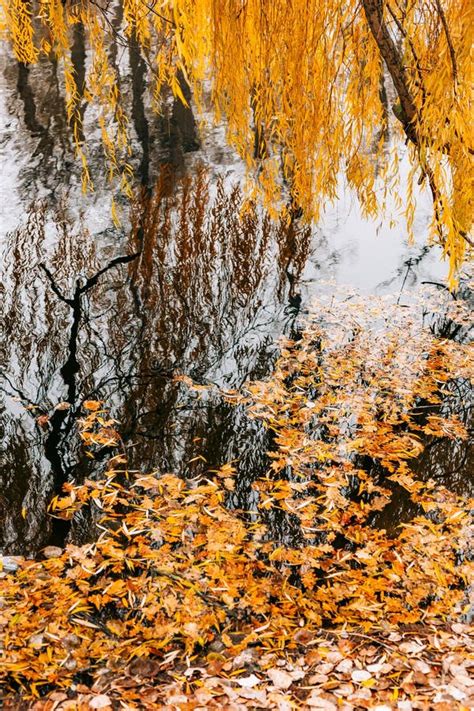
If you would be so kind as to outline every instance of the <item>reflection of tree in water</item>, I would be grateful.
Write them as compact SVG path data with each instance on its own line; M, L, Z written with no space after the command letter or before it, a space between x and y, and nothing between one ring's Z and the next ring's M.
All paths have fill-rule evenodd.
M80 138L87 131L88 139L84 146L96 191L110 189L107 183L107 172L104 168L105 157L97 125L95 110L84 101L91 58L88 36L81 21L72 26L71 59L77 85L80 122L70 126L66 118L64 84L60 66L52 51L49 58L43 57L37 65L29 66L18 62L8 53L2 54L7 101L7 113L19 119L19 132L12 132L8 137L13 153L20 155L23 165L17 188L23 199L29 203L33 189L46 190L54 200L58 189L66 191L72 187L80 189L81 177L81 162L75 156L72 137L77 130ZM179 173L184 171L186 154L194 152L200 147L192 105L190 90L183 76L179 77L182 92L191 104L185 107L165 86L162 90L162 109L159 115L151 110L149 62L134 37L125 37L120 33L122 7L117 5L111 17L112 32L107 50L110 64L116 74L117 84L125 110L131 117L129 129L133 155L132 160L141 184L147 186L154 181L162 164L170 164ZM20 139L22 144L20 153L17 143ZM25 155L31 160L25 162Z
M428 443L417 465L417 471L426 479L431 478L436 481L445 482L453 489L467 495L474 496L474 479L472 465L474 458L473 446L474 422L474 395L471 382L466 379L459 378L444 385L442 402L439 413L446 417L457 415L464 424L470 436L467 442L444 439L433 440ZM429 314L429 307L426 315L429 320L431 330L436 337L451 340L465 344L472 343L474 325L471 319L459 318L460 314L472 312L474 301L473 282L462 278L456 292L451 292L442 284L433 284L445 294L448 304L446 313ZM453 318L449 317L451 310Z
M52 222L46 222L44 205L37 205L31 211L25 227L14 232L6 246L3 279L5 284L3 356L2 361L5 365L2 392L17 398L23 405L35 408L28 412L8 398L2 420L4 451L2 470L3 510L1 515L4 539L7 545L15 546L17 534L26 547L34 547L41 536L48 496L54 484L48 447L53 431L50 426L43 432L35 422L35 417L48 413L67 395L59 368L67 361L67 335L69 327L69 309L46 286L40 267L50 244L57 245L50 265L55 269L57 281L66 290L70 287L74 272L78 274L95 261L93 244L84 244L73 234L65 209L59 206ZM58 438L57 454L64 469L73 465L67 436ZM67 419L67 411L52 415L52 420Z
M468 433L468 440L423 436L424 449L418 458L411 463L412 470L417 477L424 481L432 480L438 484L444 486L460 495L468 498L474 496L474 480L472 464L474 457L474 401L472 384L464 379L457 379L448 383L443 389L443 401L439 407L427 406L421 402L418 411L420 423L424 423L426 416L430 414L439 415L448 418L455 414L465 426ZM408 521L422 512L420 506L413 502L408 492L402 487L386 479L387 472L379 465L369 461L362 461L360 465L368 468L375 479L385 484L393 493L393 497L387 507L373 516L373 524L394 532L399 524Z
M136 310L141 314L141 326L136 342L130 352L138 376L127 405L127 426L143 438L134 465L141 466L141 457L157 466L178 471L197 471L204 463L185 464L197 449L212 465L234 457L245 448L246 434L242 425L236 426L236 412L211 398L198 403L185 386L173 383L172 374L185 372L198 382L212 381L238 387L247 377L260 377L268 372L274 356L274 340L286 318L284 302L292 287L286 273L289 268L297 279L305 263L309 247L310 228L299 229L294 224L272 223L268 216L250 205L243 212L243 199L238 186L226 190L223 181L218 182L212 199L205 171L199 172L194 182L184 178L177 191L170 191L171 174L163 170L152 197L138 201L134 209L131 250L141 249L141 257L130 265ZM120 343L122 329L117 321L113 342ZM295 246L292 255L288 254L288 244Z
M1 415L6 454L2 481L2 545L11 550L33 550L50 538L45 512L51 493L65 479L85 474L84 463L79 455L75 421L84 398L103 398L123 423L123 431L130 448L132 467L169 469L194 476L200 465L188 461L200 453L212 464L220 464L241 453L253 471L263 455L263 433L255 434L255 426L216 398L201 402L182 384L172 381L173 373L185 373L197 380L239 385L248 377L258 377L269 372L274 354L274 340L288 319L284 305L304 265L311 231L291 224L273 223L251 205L244 213L241 192L220 182L212 198L205 171L200 171L195 180L185 179L175 184L174 171L163 171L154 191L136 202L132 219L133 227L128 248L103 249L84 231L75 235L66 209L60 206L51 221L41 205L32 210L25 226L11 235L7 250L5 318L6 331L5 348L7 408ZM141 255L127 267L119 264L92 280L107 265L114 265L117 255L139 251ZM38 415L50 416L43 431L36 421ZM66 409L54 409L65 400L71 405Z
M75 424L83 399L103 399L120 421L132 468L175 472L190 478L238 457L238 484L228 503L249 511L254 507L253 479L263 473L267 465L265 451L272 447L271 437L261 426L211 392L201 397L173 377L183 373L202 383L213 382L229 387L240 387L246 379L262 378L270 372L275 355L275 339L282 331L290 332L301 301L297 285L309 252L310 230L291 222L271 222L267 215L250 204L245 211L240 189L219 182L210 188L205 170L199 171L194 179L177 179L173 169L162 171L153 191L136 200L131 215L132 230L127 245L106 248L83 229L75 233L67 209L60 204L50 220L41 204L31 211L25 226L10 236L4 262L5 318L4 358L6 377L1 389L7 396L0 418L2 433L1 512L2 547L11 551L33 551L52 538L46 512L50 497L64 479L82 476L91 469L80 454ZM469 486L468 444L443 440L426 449L418 464L419 476L432 476L466 492ZM456 383L445 406L459 412L468 423L467 394L461 383ZM274 537L288 541L297 533L289 516L270 521ZM383 514L392 521L412 515L412 510L403 511L403 498L395 498L396 508ZM467 330L453 334L449 323L435 323L446 330L446 337L468 338ZM127 264L116 263L117 257L140 252L140 256ZM51 418L43 431L35 419L43 413ZM66 399L71 406L63 410L54 408ZM71 306L77 296L78 310ZM51 277L40 266L44 263Z

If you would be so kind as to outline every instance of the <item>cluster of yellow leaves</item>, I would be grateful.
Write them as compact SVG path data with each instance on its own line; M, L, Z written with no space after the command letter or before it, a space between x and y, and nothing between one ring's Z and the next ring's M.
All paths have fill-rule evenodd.
M449 417L438 414L444 396L449 390L448 384L455 378L470 382L473 376L473 349L471 344L460 344L451 340L434 338L430 330L421 328L416 309L397 306L391 296L368 301L362 296L342 289L336 294L331 285L328 295L313 305L313 311L322 315L308 324L299 341L282 343L282 354L271 379L248 386L248 397L236 397L248 403L252 415L264 420L274 432L277 449L272 467L276 473L290 465L294 474L305 476L317 461L321 466L312 476L323 478L326 486L337 471L342 470L347 478L356 470L353 454L360 453L378 461L392 473L405 461L417 456L423 448L422 439L425 434L466 438L466 430L455 414ZM469 309L457 302L449 311L461 326L470 320Z
M425 516L415 519L398 538L390 539L382 532L349 525L346 530L350 541L357 535L356 550L338 550L327 544L280 548L266 537L261 521L250 524L224 507L225 491L218 479L192 487L172 475L138 477L126 488L114 472L103 482L86 481L81 487L70 487L65 501L56 503L57 514L63 517L77 511L77 502L100 507L102 533L95 543L80 547L70 545L57 557L39 562L25 561L19 571L2 584L3 605L0 614L2 645L1 673L5 684L33 696L41 693L42 684L67 689L81 670L95 677L102 667L119 674L133 658L166 660L166 656L177 650L183 658L219 639L234 655L255 644L267 651L295 649L303 628L314 635L323 621L372 629L398 623L445 621L461 609L468 576L468 564L456 562L469 514L446 491L437 499L429 497L443 523L435 523ZM300 573L302 585L295 580L295 571Z
M128 121L125 114L116 71L110 62L108 47L110 27L106 18L97 8L87 3L67 3L60 0L48 0L35 7L29 2L11 3L3 0L0 4L0 33L11 40L13 52L18 60L26 64L38 61L43 57L54 56L56 61L60 61L64 78L66 113L73 137L76 156L82 165L82 183L84 191L94 187L89 170L86 146L84 141L82 119L84 103L94 103L98 110L97 120L100 130L110 180L117 178L124 194L131 198L131 176L133 171L129 161L131 150L127 127ZM91 60L84 87L78 87L76 74L71 56L73 26L79 23L85 28L91 53ZM113 219L117 220L113 206ZM32 17L34 9L38 13Z
M102 408L102 402L93 400L85 400L83 406L87 413L85 417L81 418L79 422L80 430L80 436L86 447L86 453L93 458L93 450L94 446L99 449L106 447L118 447L121 442L120 434L113 427L118 421L106 417L106 413Z
M0 672L4 687L32 697L73 686L82 671L93 680L108 672L119 676L133 660L152 660L167 667L170 660L185 659L202 649L208 664L220 664L254 646L271 655L297 650L302 638L313 639L323 625L373 633L417 623L442 625L467 612L467 588L473 572L468 559L471 504L434 483L417 481L408 465L421 449L423 428L429 437L465 437L461 423L438 414L420 423L416 409L421 401L436 407L450 378L473 377L468 347L438 339L419 329L411 312L381 301L368 307L353 297L320 306L320 318L309 323L300 340L286 343L271 379L250 385L246 396L233 396L275 432L269 472L253 484L258 500L252 513L232 509L228 503L235 487L235 466L228 464L196 481L185 481L171 474L132 475L124 466L124 455L117 456L100 479L65 485L65 496L52 502L53 515L69 519L89 509L99 520L97 541L83 546L71 545L42 561L24 560L17 573L2 580L0 616L1 659ZM383 465L385 476L407 490L422 512L393 536L370 525L369 516L389 501L390 489L357 460L362 452ZM86 446L107 446L120 440L96 401L87 401L82 428ZM273 535L272 517L290 517L300 532L287 542Z
M472 130L469 112L472 99L470 48L472 44L472 8L468 0L417 0L408 6L395 1L315 0L170 0L149 6L144 0L117 0L123 15L123 33L138 40L152 73L151 88L155 106L159 111L164 85L185 103L179 76L191 84L198 109L204 109L204 93L209 88L216 119L225 118L228 138L242 156L273 211L287 203L302 208L308 218L318 218L321 205L336 197L341 173L357 194L366 215L374 215L397 190L399 149L387 150L387 127L405 137L388 104L392 102L394 87L387 83L381 51L367 14L378 12L399 59L395 61L410 102L411 115L400 120L416 137L409 151L412 165L404 207L409 233L414 220L414 183L426 183L434 198L432 238L441 240L452 267L451 276L464 259L473 217L472 188ZM0 24L20 62L33 62L52 51L64 61L68 113L74 128L77 151L84 165L84 186L91 184L78 127L77 94L70 56L70 26L77 22L83 23L93 58L87 81L86 100L99 103L103 143L112 176L119 176L126 193L129 189L130 167L127 160L127 130L116 73L107 56L112 10L97 3L41 2L39 14L33 23L30 2L2 0ZM393 109L399 118L404 109Z

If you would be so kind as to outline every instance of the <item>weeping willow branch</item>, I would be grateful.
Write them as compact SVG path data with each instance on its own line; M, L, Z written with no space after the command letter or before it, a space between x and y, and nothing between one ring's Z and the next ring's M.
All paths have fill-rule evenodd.
M433 170L424 157L426 140L420 135L421 113L427 102L427 92L423 79L420 61L412 41L389 4L386 6L400 33L407 43L412 55L417 73L422 98L421 109L417 109L405 66L404 59L391 36L384 18L385 0L362 0L365 14L368 24L389 72L400 101L400 111L395 112L403 126L406 136L417 148L421 173L420 183L427 176L433 201L437 233L442 244L446 247L446 237L443 227L443 199ZM457 74L456 58L445 15L440 0L435 0L438 12L445 33L452 65L453 83L453 91L456 92ZM471 248L474 244L464 229L457 229L458 234ZM451 150L450 144L445 143L439 147L442 152L449 154Z
M384 60L398 95L401 107L400 118L407 136L413 143L418 144L418 138L414 124L417 116L417 110L410 91L402 59L394 41L383 18L384 3L380 0L361 0L367 21L376 43Z
M120 92L117 66L111 64L107 46L121 35L134 39L149 68L148 77L153 108L159 112L168 93L187 104L179 78L185 75L196 109L202 113L212 109L217 119L224 119L228 141L237 150L253 180L252 197L259 195L273 216L291 217L293 204L306 220L318 220L325 203L337 198L341 175L358 197L365 217L377 217L399 177L397 147L389 153L380 130L389 120L410 146L411 176L404 207L408 230L413 223L416 204L412 182L418 169L427 180L433 197L434 226L430 237L443 242L449 258L452 279L467 255L474 212L471 116L472 93L469 26L474 24L471 0L417 0L398 4L396 0L241 0L171 0L157 5L154 0L114 0L121 9L122 25L107 21L113 5L97 0L74 3L52 0L42 4L38 15L28 0L2 0L4 34L18 60L29 64L50 53L63 63L66 111L74 134L77 156L82 162L85 189L92 183L88 176L87 141L83 141L77 116L78 96L74 67L71 61L71 26L82 22L91 59L84 94L86 104L95 102L110 179L119 182L124 192L131 196L127 104ZM393 108L397 121L388 116L380 94L381 80L388 71L398 100Z
M452 41L445 14L441 4L440 0L435 0L436 6L445 34L450 56L452 67L452 72L454 84L454 88L456 88L458 72L457 69L456 57L454 47Z

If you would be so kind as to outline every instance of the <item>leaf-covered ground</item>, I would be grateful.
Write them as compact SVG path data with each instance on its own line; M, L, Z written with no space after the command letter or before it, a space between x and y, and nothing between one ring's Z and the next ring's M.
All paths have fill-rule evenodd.
M266 381L250 384L244 393L225 394L274 433L268 472L254 480L255 506L251 511L238 510L233 503L236 471L231 463L198 479L185 481L171 474L129 472L123 453L110 460L102 478L66 485L64 496L53 501L51 513L64 519L87 515L97 520L98 538L88 545L46 549L41 560L18 561L19 570L0 579L1 698L6 708L205 708L442 709L474 708L473 662L469 623L472 612L472 504L432 481L420 481L410 466L429 441L440 438L465 439L469 432L449 404L451 397L469 387L473 377L472 346L433 336L431 329L419 327L419 307L406 310L386 300L368 303L352 294L340 300L323 302L295 341L284 343L273 376ZM89 451L120 442L114 424L95 402L86 402L81 434ZM402 492L411 499L417 514L391 533L374 524L374 517ZM456 302L449 317L464 329L467 315ZM271 523L277 516L288 535L275 537ZM199 387L195 397L206 397L206 388Z

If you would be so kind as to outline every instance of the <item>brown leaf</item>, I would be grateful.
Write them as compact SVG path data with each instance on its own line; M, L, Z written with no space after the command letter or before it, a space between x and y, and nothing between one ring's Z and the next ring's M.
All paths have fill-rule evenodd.
M109 696L105 694L101 694L92 698L89 702L89 707L93 709L101 709L106 708L112 705L112 702Z
M63 552L63 549L57 546L46 546L42 551L44 558L49 559L57 558L61 556Z
M287 672L282 670L276 669L270 669L266 672L269 677L276 688L285 690L289 688L292 684L294 680L293 676Z
M102 402L93 400L87 400L83 402L83 408L90 411L96 411L102 408Z
M49 417L49 416L45 414L36 418L36 421L39 426L44 430L48 429Z
M55 411L65 411L69 409L70 409L71 405L72 404L66 401L61 401L63 402L59 402L54 408Z
M313 691L310 695L305 701L306 705L311 708L323 709L325 711L337 711L337 704L331 700L322 696L318 691Z

